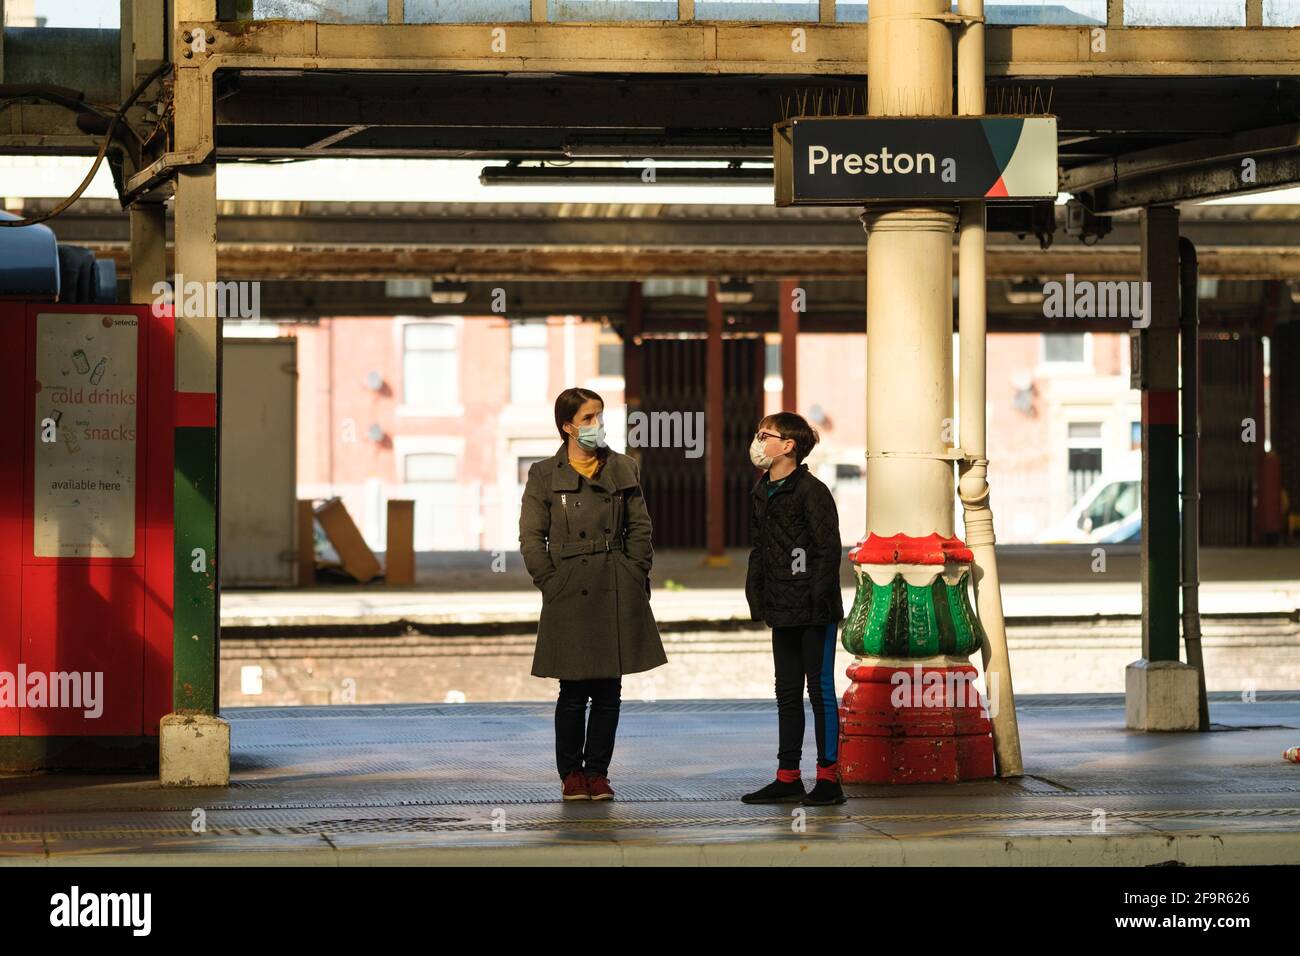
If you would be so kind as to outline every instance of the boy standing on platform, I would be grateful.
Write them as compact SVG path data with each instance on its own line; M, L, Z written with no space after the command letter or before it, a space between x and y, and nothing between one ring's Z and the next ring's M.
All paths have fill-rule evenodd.
M762 620L771 627L779 728L778 771L774 782L741 798L746 803L802 802L806 806L844 803L837 765L839 719L833 672L838 626L844 616L839 577L841 546L836 505L829 489L810 472L803 462L820 438L805 419L789 411L763 418L750 449L752 464L766 472L752 490L751 550L746 583L746 595L753 620ZM818 759L815 787L807 793L801 780L800 764L805 727L803 696L805 680L814 717Z

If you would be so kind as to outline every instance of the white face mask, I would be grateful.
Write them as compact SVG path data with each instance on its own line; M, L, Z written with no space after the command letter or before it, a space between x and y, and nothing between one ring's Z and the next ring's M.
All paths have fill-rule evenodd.
M760 441L756 436L749 449L749 455L752 463L757 467L765 471L770 469L773 465L774 459L764 453L765 442Z

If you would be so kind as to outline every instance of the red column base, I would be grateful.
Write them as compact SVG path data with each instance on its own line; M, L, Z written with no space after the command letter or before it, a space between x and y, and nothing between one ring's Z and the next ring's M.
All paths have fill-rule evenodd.
M994 777L995 771L991 725L973 682L978 673L973 666L937 667L852 666L846 672L853 682L844 695L840 712L839 770L844 783L945 783Z

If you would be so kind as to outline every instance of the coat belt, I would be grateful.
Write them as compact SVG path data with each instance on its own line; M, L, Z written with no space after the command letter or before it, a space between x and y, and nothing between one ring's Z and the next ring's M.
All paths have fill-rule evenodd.
M562 558L588 554L601 553L608 551L623 551L623 545L621 540L611 540L606 539L601 541L581 542L572 542L564 544L555 553Z

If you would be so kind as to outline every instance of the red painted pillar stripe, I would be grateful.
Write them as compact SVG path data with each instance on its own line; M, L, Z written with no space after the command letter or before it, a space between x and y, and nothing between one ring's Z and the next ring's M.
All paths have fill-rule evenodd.
M1143 420L1149 425L1170 425L1177 426L1179 422L1179 409L1178 392L1174 390L1152 391L1142 392L1142 402Z
M176 427L216 427L216 393L177 392L175 405Z

